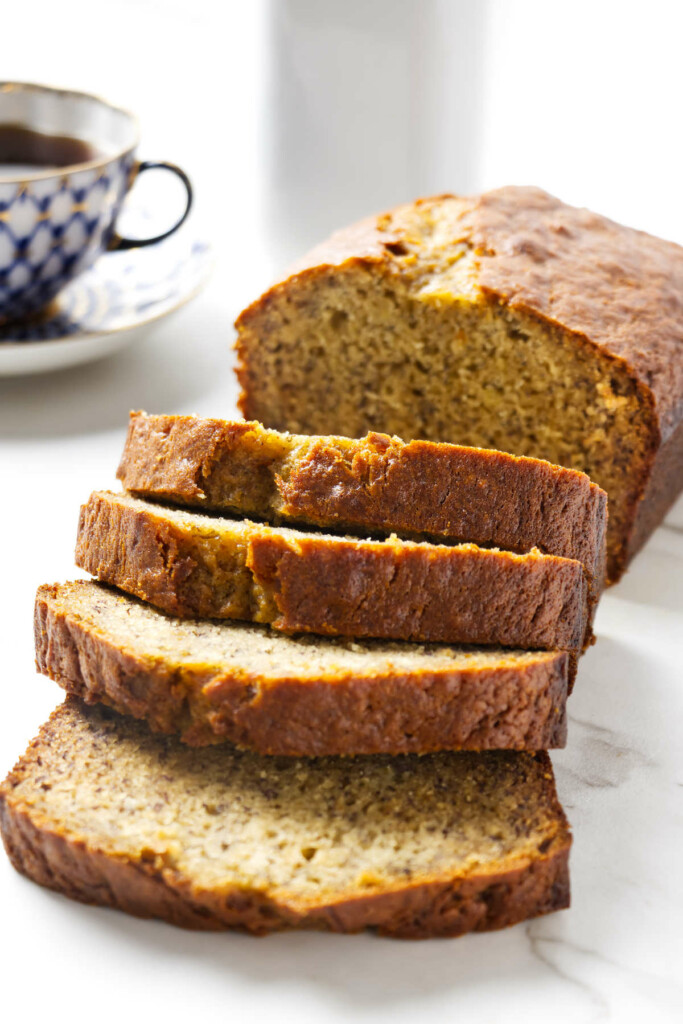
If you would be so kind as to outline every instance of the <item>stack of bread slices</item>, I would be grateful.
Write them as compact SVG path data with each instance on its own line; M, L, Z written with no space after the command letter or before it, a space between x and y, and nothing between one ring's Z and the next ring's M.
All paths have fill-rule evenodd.
M359 440L277 433L254 423L134 413L119 471L123 492L95 492L81 511L76 561L97 579L42 586L36 600L36 664L69 693L0 790L3 840L15 867L35 880L74 898L201 929L242 928L257 933L297 926L423 937L497 928L567 906L570 832L557 798L548 750L566 742L566 706L580 654L592 640L592 623L605 572L606 496L584 473L494 451L371 435Z

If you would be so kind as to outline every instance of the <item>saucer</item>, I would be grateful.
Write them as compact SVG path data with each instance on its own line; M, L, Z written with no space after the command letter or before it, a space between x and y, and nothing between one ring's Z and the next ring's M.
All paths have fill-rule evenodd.
M156 321L176 311L197 295L208 280L212 264L210 246L197 233L191 218L176 234L157 244L144 248L104 254L93 267L66 287L41 317L25 323L0 326L0 376L43 373L103 358L140 339ZM126 210L126 233L135 237L149 233L149 216L143 211Z

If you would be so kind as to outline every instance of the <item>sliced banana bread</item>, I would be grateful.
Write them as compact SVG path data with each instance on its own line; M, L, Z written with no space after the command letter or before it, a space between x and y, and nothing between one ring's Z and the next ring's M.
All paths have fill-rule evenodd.
M202 930L237 928L260 934L284 928L315 928L348 933L371 927L394 937L450 936L502 927L569 905L569 828L556 796L548 754L499 752L343 759L265 758L227 746L195 748L150 733L146 726L99 705L91 708L69 697L46 724L0 789L0 825L7 852L17 869L39 883L75 899Z
M608 576L615 581L661 519L683 485L683 248L619 225L586 210L571 208L538 189L511 187L470 198L440 196L406 205L333 236L240 316L237 325L243 415L282 430L358 437L369 431L511 451L584 471L609 494Z
M79 582L41 586L35 602L36 667L71 693L146 720L156 732L178 733L187 744L200 745L226 740L265 754L312 756L332 754L423 753L446 749L545 749L566 743L567 653L436 647L378 641L357 642L307 636L291 637L257 625L237 622L177 619L97 582Z
M502 452L421 441L406 442L379 433L360 439L282 434L258 423L131 412L128 436L117 475L126 489L142 497L267 519L362 531L393 532L416 539L442 539L493 546L523 554L535 547L545 552L579 560L585 565L597 594L604 583L607 495L582 473Z
M575 653L592 640L587 574L581 562L535 552L520 555L471 545L447 546L396 540L365 541L204 515L145 502L123 493L95 492L81 511L76 557L79 567L174 615L222 618L236 618L271 624L277 629L335 635L568 650Z

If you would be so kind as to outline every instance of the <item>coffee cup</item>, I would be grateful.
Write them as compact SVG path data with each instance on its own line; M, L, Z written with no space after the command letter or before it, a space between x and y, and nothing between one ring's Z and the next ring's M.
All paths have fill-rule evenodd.
M136 160L139 132L136 116L89 94L25 83L0 82L0 323L24 319L42 311L69 282L91 266L103 253L151 245L171 236L186 219L192 204L192 187L186 174L173 163ZM126 195L139 174L158 167L178 175L186 190L185 208L180 219L166 231L144 239L125 238L116 232L116 222Z

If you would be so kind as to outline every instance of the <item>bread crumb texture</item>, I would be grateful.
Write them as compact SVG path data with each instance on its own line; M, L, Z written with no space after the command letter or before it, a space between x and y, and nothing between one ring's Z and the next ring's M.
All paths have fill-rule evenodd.
M256 894L271 904L271 927L308 923L334 927L334 917L325 921L315 911L408 890L429 894L434 883L446 884L452 893L469 882L500 883L509 894L530 873L545 878L525 912L539 912L567 903L566 860L570 840L565 818L557 802L548 755L501 752L345 759L264 758L224 746L192 749L171 738L153 736L145 726L99 706L90 709L71 697L52 717L2 786L3 834L16 866L35 877L42 872L39 862L28 860L17 830L24 819L37 834L67 844L72 860L59 858L75 896L117 905L116 893L76 885L78 856L102 857L156 879L197 906L218 907L239 892ZM389 924L378 916L360 914L355 924ZM67 884L55 874L45 883L64 890ZM269 928L267 917L259 917L257 931ZM499 908L497 926L510 920Z

